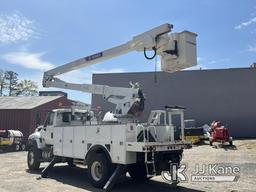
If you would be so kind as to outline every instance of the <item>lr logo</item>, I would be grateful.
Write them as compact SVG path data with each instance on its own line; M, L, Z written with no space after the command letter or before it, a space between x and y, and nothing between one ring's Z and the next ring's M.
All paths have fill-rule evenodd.
M185 164L180 165L180 166L176 163L170 163L170 171L162 171L161 175L164 180L170 183L174 183L182 181L187 181L187 176L185 172L187 168Z

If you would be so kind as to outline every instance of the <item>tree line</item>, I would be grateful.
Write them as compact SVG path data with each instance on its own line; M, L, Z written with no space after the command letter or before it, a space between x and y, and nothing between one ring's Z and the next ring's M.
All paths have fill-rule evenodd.
M9 70L5 71L1 69L0 70L0 96L33 96L38 95L38 87L34 81L24 79L23 80L19 80L18 75L19 74L14 71Z

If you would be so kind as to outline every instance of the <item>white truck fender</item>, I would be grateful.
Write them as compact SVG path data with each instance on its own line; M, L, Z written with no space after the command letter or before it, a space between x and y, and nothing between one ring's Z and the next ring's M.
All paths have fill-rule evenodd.
M102 153L106 156L107 160L111 163L112 161L111 157L107 148L103 145L96 144L96 145L91 146L87 153L86 152L85 161L86 165L87 163L87 162L90 157L90 155L92 155L96 153Z
M38 130L38 133L37 131L35 132L29 136L28 141L28 147L34 146L38 148L39 149L43 149L45 146L45 144L41 136L41 134Z

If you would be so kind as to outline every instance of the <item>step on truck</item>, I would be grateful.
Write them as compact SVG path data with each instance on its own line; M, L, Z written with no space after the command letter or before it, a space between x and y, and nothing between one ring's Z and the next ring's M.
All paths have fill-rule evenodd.
M169 162L179 163L182 156L183 149L188 148L192 145L184 140L184 132L183 109L179 108L166 107L164 110L155 110L151 112L148 122L141 123L139 119L144 110L145 100L144 94L139 83L134 83L130 82L130 87L116 87L107 85L89 84L80 84L64 81L57 76L61 75L65 73L104 61L133 51L143 52L146 59L150 60L159 56L161 60L161 70L167 72L175 72L196 65L197 60L196 51L196 34L188 31L184 31L177 33L170 33L173 26L169 24L164 24L160 26L133 37L131 40L125 43L98 53L87 56L44 72L42 83L44 87L53 87L80 91L95 94L102 95L103 99L115 105L115 109L106 113L102 119L100 115L89 110L75 109L57 109L50 112L44 126L38 128L29 138L28 165L29 169L38 169L41 162L50 161L49 165L42 171L42 177L46 177L48 172L56 162L68 162L69 166L77 162L81 162L88 167L88 173L92 184L97 187L103 187L107 190L110 190L118 177L125 172L129 172L130 176L136 180L143 180L158 175L164 170L169 170ZM175 126L173 118L174 114L180 116L179 124ZM153 52L152 56L148 55L147 50Z

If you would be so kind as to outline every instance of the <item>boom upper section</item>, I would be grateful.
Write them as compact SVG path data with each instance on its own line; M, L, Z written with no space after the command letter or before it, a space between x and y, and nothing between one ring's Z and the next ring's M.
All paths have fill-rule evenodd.
M188 31L184 31L179 33L170 33L173 26L169 24L164 24L133 37L131 40L125 43L98 53L84 57L74 61L47 71L44 73L43 82L43 87L55 87L81 91L90 93L103 95L103 98L112 103L116 104L115 114L119 116L124 116L128 114L134 115L144 109L144 98L138 84L135 84L130 88L113 87L102 85L76 84L63 81L56 77L56 76L94 64L134 51L144 52L145 57L148 59L153 59L156 55L160 56L161 62L161 70L167 72L172 72L184 69L196 65L197 61L196 50L196 34ZM149 58L147 55L147 50L155 51L153 57Z

